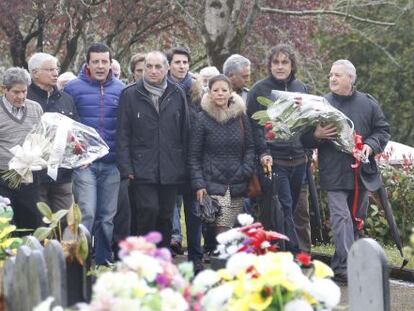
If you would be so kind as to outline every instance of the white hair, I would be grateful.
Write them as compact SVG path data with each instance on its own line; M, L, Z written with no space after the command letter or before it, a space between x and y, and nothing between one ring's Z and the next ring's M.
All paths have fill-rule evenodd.
M214 66L208 66L210 67L205 67L200 70L199 75L202 76L215 76L220 74L219 70Z
M352 82L354 84L356 80L357 77L356 70L355 66L348 60L344 59L340 59L336 61L335 61L332 66L339 65L345 67L346 72L351 76Z
M234 54L229 57L226 60L223 65L223 74L229 77L231 75L235 73L240 73L240 72L243 68L251 65L251 64L250 60L243 56L238 54Z
M54 56L53 55L41 52L37 53L36 53L31 56L28 62L28 68L30 73L32 74L34 69L35 70L41 68L44 62L51 60L56 61L54 62L58 63L58 59Z

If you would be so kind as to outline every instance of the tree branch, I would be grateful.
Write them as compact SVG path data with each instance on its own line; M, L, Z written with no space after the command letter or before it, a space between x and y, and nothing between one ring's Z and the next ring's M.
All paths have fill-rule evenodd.
M361 22L378 25L385 26L393 26L396 24L392 22L386 22L373 20L368 18L364 18L351 14L333 10L327 10L323 9L319 10L289 10L263 7L259 7L261 12L265 13L278 14L290 15L299 16L304 16L327 15L333 15L345 17Z

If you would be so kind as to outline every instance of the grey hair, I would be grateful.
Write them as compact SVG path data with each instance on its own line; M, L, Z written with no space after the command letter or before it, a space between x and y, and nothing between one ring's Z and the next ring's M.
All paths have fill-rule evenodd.
M219 75L220 73L218 69L214 66L209 66L201 69L199 73L200 76L212 76Z
M223 65L223 71L224 75L228 76L234 73L240 73L241 69L247 66L250 66L251 64L250 60L243 56L238 54L234 54L229 57L226 60Z
M163 52L159 51L152 51L148 53L147 53L145 57L145 65L147 62L149 57L157 55L161 57L164 65L168 68L169 66L168 60L166 55Z
M22 84L28 86L31 84L31 79L29 73L25 69L17 67L11 67L5 71L3 78L3 86L8 90L9 90L14 86L18 84Z
M36 53L31 56L28 62L28 68L30 73L32 74L34 69L35 70L38 69L42 66L44 62L51 60L53 60L57 63L58 63L58 59L54 56L53 55L41 52L38 53Z
M354 84L356 80L357 77L356 70L355 66L348 60L344 59L340 59L336 61L335 61L332 66L337 65L343 66L348 74L351 76L352 82Z

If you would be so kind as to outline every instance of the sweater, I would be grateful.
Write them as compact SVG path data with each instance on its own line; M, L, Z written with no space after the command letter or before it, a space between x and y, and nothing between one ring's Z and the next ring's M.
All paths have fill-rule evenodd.
M13 156L9 149L17 145L22 145L26 136L40 120L43 113L41 106L36 102L26 99L25 104L24 113L21 120L16 119L7 109L2 99L0 99L0 170L8 170L8 164Z

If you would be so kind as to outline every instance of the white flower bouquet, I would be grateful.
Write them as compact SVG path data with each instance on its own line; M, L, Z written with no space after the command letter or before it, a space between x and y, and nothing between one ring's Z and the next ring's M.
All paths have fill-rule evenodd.
M109 148L105 142L93 128L87 126L77 122L59 113L44 113L40 121L26 137L22 146L18 145L9 150L14 156L9 162L9 170L2 175L3 179L7 181L12 188L17 188L22 183L29 183L33 182L33 176L32 171L38 171L47 168L47 174L56 181L57 175L57 171L59 167L71 169L92 163L95 160L104 156L109 152Z
M257 98L258 102L266 108L266 110L260 110L253 114L252 118L258 121L259 124L263 126L267 132L266 139L271 141L277 139L285 140L301 134L318 123L323 125L334 124L338 133L333 142L339 150L352 154L354 147L354 134L353 123L347 116L337 109L332 106L325 98L318 96L293 92L275 91L271 93L277 98L276 102L262 96Z

